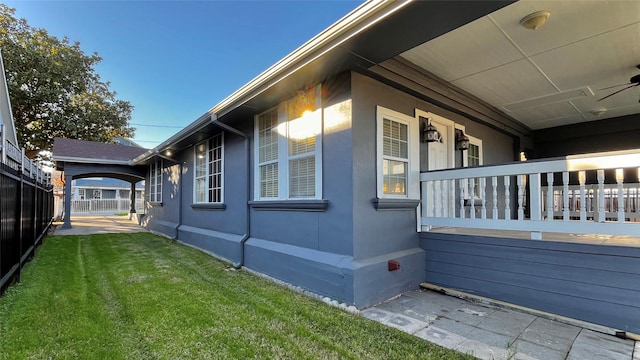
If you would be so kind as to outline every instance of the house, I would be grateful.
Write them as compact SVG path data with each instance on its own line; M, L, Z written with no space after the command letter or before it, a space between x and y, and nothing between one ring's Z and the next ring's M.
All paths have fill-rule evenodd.
M0 102L0 123L2 127L4 138L9 141L14 145L18 145L17 137L11 107L10 100L2 56L0 52L0 97L3 101Z
M131 195L130 184L125 181L108 178L98 177L96 178L90 178L74 180L72 186L73 196L72 194L71 214L113 214L121 212L128 212L131 207ZM136 203L135 208L137 212L144 211L143 202L144 182L142 181L135 184L135 195Z
M590 2L538 1L511 2L368 1L293 52L158 146L130 160L129 165L146 168L144 226L234 263L361 308L377 303L428 282L433 287L451 289L615 328L622 333L640 333L640 230L638 223L640 120L637 89L630 89L605 97L625 86L636 85L640 48L636 46L640 14L636 2Z

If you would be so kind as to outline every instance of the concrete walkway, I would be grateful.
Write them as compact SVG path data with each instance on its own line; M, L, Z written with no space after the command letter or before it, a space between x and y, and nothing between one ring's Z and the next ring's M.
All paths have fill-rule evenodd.
M418 290L403 294L394 299L374 307L361 311L362 315L444 347L471 354L478 358L496 360L500 359L581 360L585 359L640 360L640 342L626 340L514 310L470 301L428 290Z
M134 232L144 232L148 231L127 217L129 216L117 216L113 215L107 216L80 216L72 216L71 221L72 229L61 229L62 223L53 223L57 226L53 235L78 235L99 234L125 232L129 233Z

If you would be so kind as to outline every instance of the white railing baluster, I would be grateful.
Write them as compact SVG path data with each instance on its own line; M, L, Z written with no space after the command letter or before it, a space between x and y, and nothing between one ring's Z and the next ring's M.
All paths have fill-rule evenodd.
M524 191L523 180L523 176L521 175L516 178L517 182L518 210L517 209L518 212L517 217L518 215L518 220L521 221L524 219L524 210L523 205Z
M510 176L504 176L505 196L505 208L504 219L510 220L511 219L510 198Z
M486 213L486 178L482 177L480 179L479 177L480 187L480 191L481 211L481 216L482 220L487 218Z
M597 179L598 183L597 198L597 205L598 213L597 222L605 222L606 217L605 214L605 192L604 185L605 175L604 170L600 169L601 170L597 170Z
M470 214L470 218L475 220L475 178L470 178L469 181L469 186Z
M562 173L563 185L563 221L568 221L569 219L569 172L565 171Z
M449 189L448 187L449 196L448 209L450 219L451 218L455 218L455 179L451 179L450 181L449 179Z
M441 180L437 182L440 187L440 193L438 198L440 199L440 217L447 217L447 213L445 209L447 199L447 195L445 192L445 188L444 184L445 180Z
M428 208L428 191L429 185L432 181L423 181L425 182L421 182L421 209L423 214L422 215L423 218L429 217Z
M459 199L460 204L459 217L463 219L465 218L464 196L465 190L465 182L463 179L459 179L459 186L460 192L459 196L460 200Z
M497 195L497 179L496 175L491 177L492 187L492 199L493 203L492 210L492 219L498 219L498 209L497 205L498 201Z
M579 171L578 174L580 190L580 221L586 221L586 186L585 188L586 175L585 171Z
M548 172L550 173L547 173L547 197L546 201L547 213L547 220L549 221L553 221L554 203L554 196L553 185L554 175L552 172Z
M433 216L433 217L437 217L437 210L436 212L437 207L437 203L436 199L437 199L436 193L437 189L436 185L436 181L433 181L432 184L432 205L431 209Z
M624 199L624 191L623 187L624 175L623 169L616 169L617 194L618 204L618 210L617 214L618 222L625 222Z

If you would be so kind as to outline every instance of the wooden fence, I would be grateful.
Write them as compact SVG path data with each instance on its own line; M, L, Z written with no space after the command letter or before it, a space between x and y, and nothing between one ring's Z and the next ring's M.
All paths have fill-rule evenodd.
M20 149L6 139L2 126L0 125L0 227L0 294L11 282L20 280L20 272L25 263L35 255L35 249L40 245L52 222L53 208L53 194L50 173L45 173L38 165L24 156L24 149Z

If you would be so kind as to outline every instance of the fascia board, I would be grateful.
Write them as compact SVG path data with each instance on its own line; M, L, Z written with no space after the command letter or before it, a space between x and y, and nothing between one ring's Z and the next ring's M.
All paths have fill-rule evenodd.
M57 161L68 162L82 163L99 164L125 165L131 165L131 161L127 160L120 160L98 159L91 159L75 157L61 156L53 156L53 160Z

